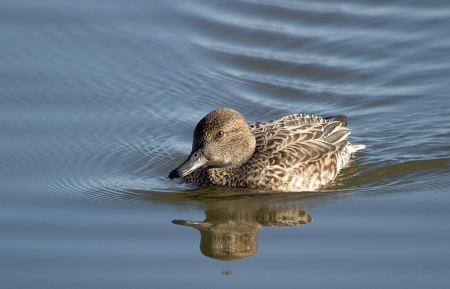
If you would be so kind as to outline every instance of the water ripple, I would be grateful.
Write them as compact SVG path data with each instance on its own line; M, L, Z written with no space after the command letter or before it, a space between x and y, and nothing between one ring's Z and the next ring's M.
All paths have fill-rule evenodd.
M100 199L127 196L133 188L161 192L178 192L188 188L167 180L167 173L183 160L190 150L193 127L207 112L218 107L227 106L240 110L251 121L272 120L287 114L304 112L325 115L346 114L350 117L351 142L367 144L367 148L358 156L355 165L347 169L331 188L342 190L361 188L369 190L388 187L414 190L421 187L440 188L448 185L441 173L448 173L448 135L447 120L450 110L446 107L449 41L444 27L448 26L448 11L437 6L415 3L380 6L376 1L328 3L264 0L206 2L194 0L172 7L168 4L143 6L95 3L100 12L73 4L20 7L4 4L0 18L2 35L0 71L2 75L0 130L5 137L0 148L5 153L0 169L10 187L20 184L29 189L69 198L85 195Z

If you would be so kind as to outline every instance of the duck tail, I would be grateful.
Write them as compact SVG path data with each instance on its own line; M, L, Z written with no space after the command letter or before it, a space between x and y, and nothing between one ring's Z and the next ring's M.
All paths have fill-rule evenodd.
M357 151L364 149L366 146L363 144L354 144L356 145L350 144L347 148L348 152L351 154Z

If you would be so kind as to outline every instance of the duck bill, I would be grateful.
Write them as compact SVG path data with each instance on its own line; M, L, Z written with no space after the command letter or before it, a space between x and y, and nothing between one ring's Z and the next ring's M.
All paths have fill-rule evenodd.
M201 150L194 150L196 151L192 151L190 155L185 162L184 162L178 167L169 173L169 178L171 179L181 177L188 175L199 168L200 168L206 165L208 161L204 156Z

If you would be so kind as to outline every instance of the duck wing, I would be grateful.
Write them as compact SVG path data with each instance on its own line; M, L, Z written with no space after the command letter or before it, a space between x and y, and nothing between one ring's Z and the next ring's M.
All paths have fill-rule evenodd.
M256 149L255 153L266 158L269 166L276 166L286 168L297 167L302 164L318 161L327 155L344 150L349 144L346 138L350 133L350 129L346 128L341 120L328 120L317 116L298 114L287 116L273 122L257 123L250 124L256 139Z

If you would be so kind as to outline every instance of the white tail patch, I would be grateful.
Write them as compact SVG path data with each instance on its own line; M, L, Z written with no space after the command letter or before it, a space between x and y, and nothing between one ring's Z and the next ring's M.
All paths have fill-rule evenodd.
M362 144L353 145L349 144L351 145L347 146L347 151L351 154L357 151L364 149L366 146Z

